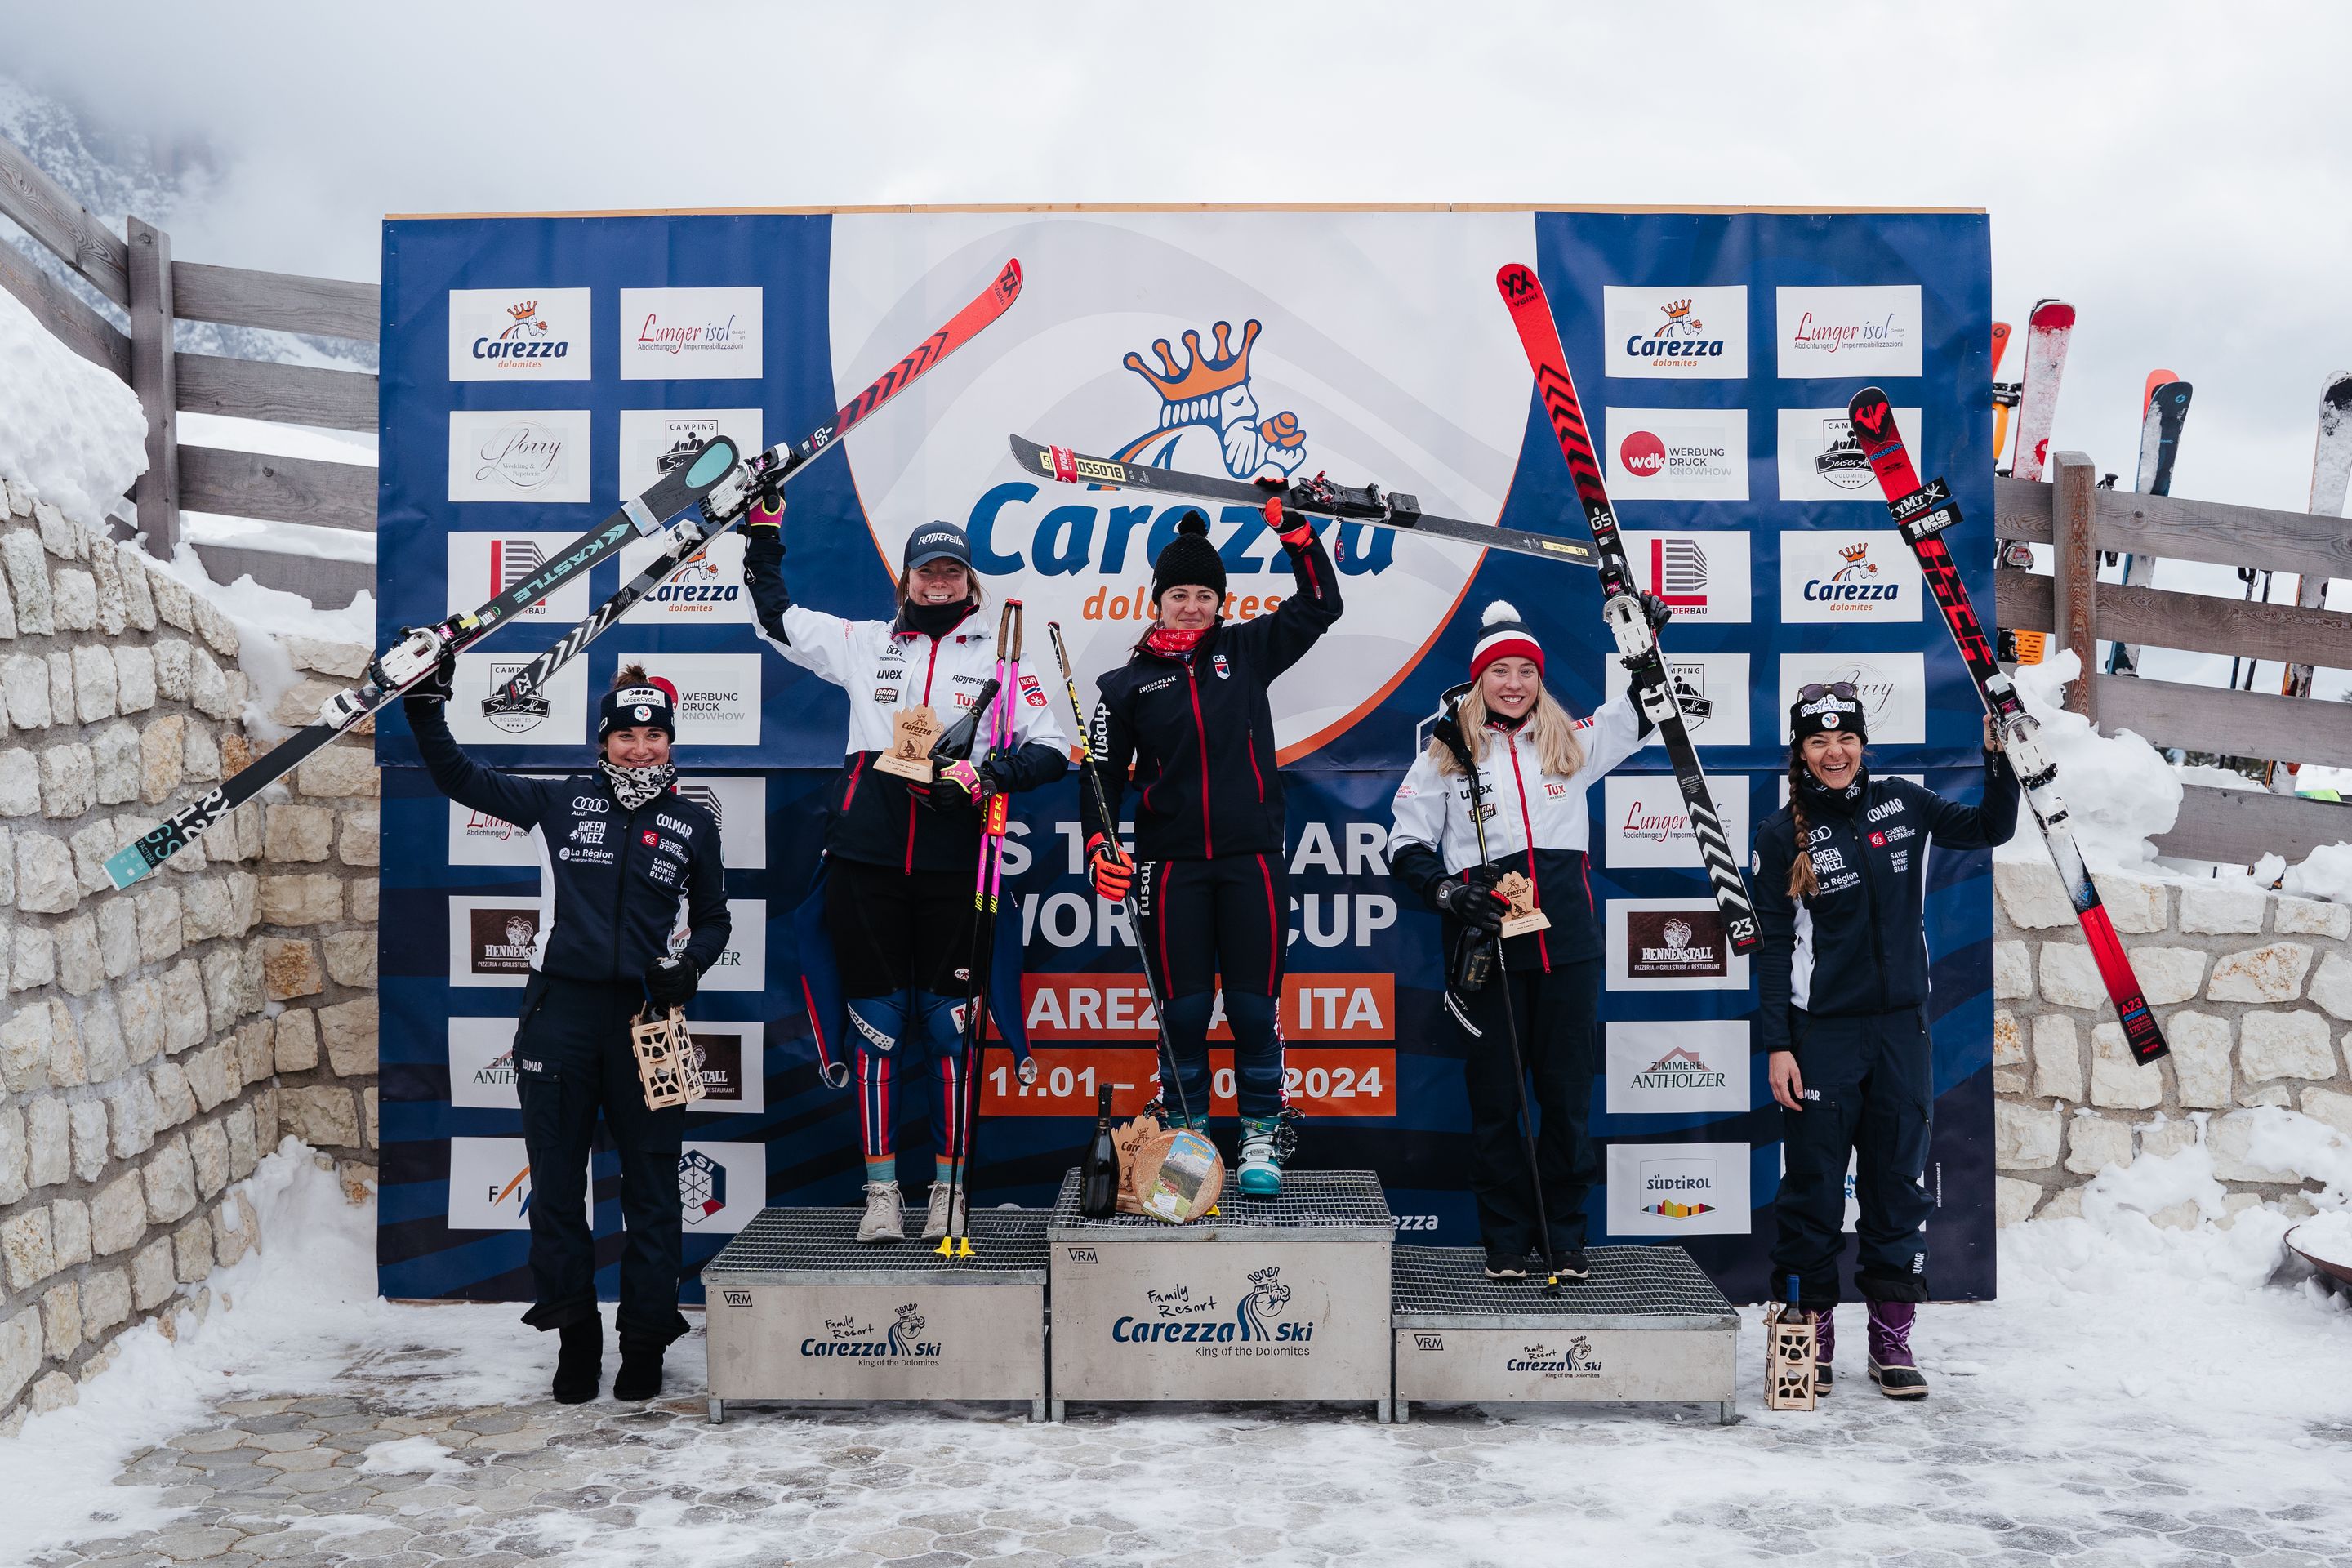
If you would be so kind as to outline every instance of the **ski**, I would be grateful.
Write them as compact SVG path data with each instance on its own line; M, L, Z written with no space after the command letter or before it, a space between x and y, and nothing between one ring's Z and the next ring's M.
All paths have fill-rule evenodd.
M2352 479L2352 373L2337 373L2330 377L2322 393L2307 511L2317 516L2343 516L2348 485ZM2294 602L2302 608L2323 608L2327 579L2323 575L2297 575ZM2309 697L2313 686L2314 666L2295 663L2285 669L2282 683L2282 695ZM2270 783L2278 793L2294 794L2301 763L2287 762L2272 766Z
M2165 369L2150 372L2143 395L2143 425L2135 486L2136 493L2168 496L2179 442L2193 392L2192 385ZM2122 583L2128 586L2151 587L2156 558L2145 553L2125 553ZM2136 675L2139 647L2118 642L2111 645L2107 668L2109 674Z
M1243 506L1260 513L1270 496L1278 496L1286 511L1373 525L1590 567L1597 564L1593 550L1587 542L1422 512L1416 495L1383 490L1376 484L1347 488L1321 475L1287 484L1208 476L1089 456L1017 435L1009 437L1013 458L1024 469L1041 478L1070 483L1134 489L1158 494Z
M2011 473L2016 479L2039 481L2042 478L2068 344L2075 318L2074 307L2053 299L2037 302L2030 317L2026 343L2026 359L2016 418L2016 444Z
M508 623L509 618L587 573L634 538L659 533L667 521L703 499L737 467L738 452L723 437L702 448L690 464L664 474L642 494L630 499L599 525L552 553L541 569L471 612L454 615L432 626L409 629L399 643L371 658L362 684L337 693L322 706L321 717L108 858L104 867L115 889L126 889L150 875L218 820L342 734L348 733L436 667L444 654L474 645Z
M731 487L726 505L706 506L699 516L681 521L664 552L558 641L484 700L484 714L526 711L545 704L539 693L559 670L692 558L743 519L755 494L780 489L887 402L1001 316L1020 295L1024 278L1017 259L1010 260L991 285L816 430L799 443L780 444L744 461L740 490Z
M2014 388L1999 381L1999 375L2012 331L2011 323L1998 321L1992 323L1990 377L1992 388L1994 422L1993 456L1997 469L2007 434L2010 409L2015 405Z
M2072 832L2068 809L2056 790L2056 767L2039 741L2039 727L2006 673L2000 670L1941 533L1961 519L1943 480L1922 486L1885 394L1874 385L1856 394L1850 402L1850 419L1885 497L1890 515L1909 544L2001 739L2011 765L2020 779L2071 900L2135 1060L2145 1065L2168 1053L2168 1047Z
M1682 795L1732 952L1746 953L1757 945L1758 927L1737 854L1727 840L1687 727L1673 679L1638 601L1639 585L1630 565L1546 294L1533 268L1514 262L1499 269L1496 281L1520 336L1542 405L1555 434L1598 550L1604 617L1628 666L1637 702L1660 732Z
M561 643L558 665L576 653L675 568L744 512L752 496L828 449L839 437L1000 314L1019 295L1023 273L1012 260L982 295L801 444L772 448L747 464L725 437L709 443L587 533L555 553L544 567L476 609L406 633L399 643L371 658L362 684L337 693L322 706L321 717L111 857L105 867L117 890L144 879L216 822L341 735L351 732L432 672L445 658L469 649L521 611L586 573L635 537L657 535L677 514L700 504L697 521L680 526L690 531L621 592L619 610L610 601Z

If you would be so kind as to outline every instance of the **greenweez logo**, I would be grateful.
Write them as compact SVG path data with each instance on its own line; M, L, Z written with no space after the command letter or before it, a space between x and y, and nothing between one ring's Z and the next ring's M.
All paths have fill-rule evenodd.
M1280 1266L1269 1266L1248 1275L1249 1290L1234 1306L1229 1317L1219 1313L1214 1296L1195 1297L1184 1282L1164 1290L1147 1289L1146 1293L1152 1317L1122 1316L1114 1322L1111 1336L1116 1343L1192 1343L1202 1355L1307 1354L1316 1321L1287 1316L1293 1295L1280 1279Z
M877 1367L938 1365L944 1352L940 1342L924 1338L927 1323L918 1303L910 1302L897 1308L894 1320L885 1328L859 1321L855 1314L824 1320L824 1334L809 1336L801 1341L800 1354L804 1358L848 1359Z

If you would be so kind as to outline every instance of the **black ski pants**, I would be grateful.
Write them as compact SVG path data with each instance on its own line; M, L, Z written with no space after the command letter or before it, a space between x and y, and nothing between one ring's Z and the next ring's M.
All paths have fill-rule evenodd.
M1496 973L1476 992L1447 994L1446 1012L1463 1052L1471 1118L1471 1183L1484 1246L1489 1254L1524 1258L1541 1247L1503 1003L1509 998L1537 1122L1536 1163L1555 1249L1581 1249L1588 1235L1585 1205L1602 1170L1600 1152L1589 1131L1591 1091L1597 1070L1595 1024L1602 966L1598 959Z
M1861 1016L1817 1017L1791 1008L1793 1039L1803 1087L1801 1112L1782 1111L1785 1166L1776 1204L1778 1228L1768 1299L1783 1300L1787 1276L1799 1275L1801 1303L1808 1310L1823 1310L1838 1303L1846 1166L1853 1154L1859 1207L1856 1290L1866 1300L1920 1302L1927 1300L1926 1227L1934 1198L1922 1184L1929 1151L1933 1100L1930 1035L1920 1009Z
M1167 1007L1167 1029L1174 1070L1182 1076L1182 1093L1163 1096L1171 1111L1182 1103L1205 1121L1213 1086L1208 1041L1215 997L1222 989L1226 1021L1234 1037L1237 1110L1244 1119L1272 1119L1283 1109L1285 1064L1277 1015L1286 961L1288 904L1286 868L1278 852L1197 860L1141 861L1137 872L1138 940Z
M667 1344L689 1328L676 1306L681 1272L682 1215L678 1174L685 1112L681 1106L654 1111L646 1108L629 1037L630 1021L645 1004L642 984L579 982L534 974L526 987L514 1047L515 1068L531 1177L530 1260L535 1303L523 1321L546 1331L596 1315L595 1258L587 1176L599 1112L619 1157L625 1231L620 1253L618 1331L624 1336Z

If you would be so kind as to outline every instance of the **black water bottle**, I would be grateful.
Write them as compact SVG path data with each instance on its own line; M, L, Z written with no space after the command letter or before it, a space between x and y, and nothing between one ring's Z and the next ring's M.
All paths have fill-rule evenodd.
M1081 1163L1079 1179L1079 1207L1085 1217L1108 1219L1116 1214L1118 1180L1118 1156L1111 1131L1112 1088L1106 1086L1099 1090L1098 1115L1095 1131Z

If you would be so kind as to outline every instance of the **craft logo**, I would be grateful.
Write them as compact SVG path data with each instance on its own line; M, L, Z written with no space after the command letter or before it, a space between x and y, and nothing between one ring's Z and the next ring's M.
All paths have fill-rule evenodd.
M726 1206L728 1193L728 1173L724 1165L700 1150L689 1149L681 1153L677 1165L678 1187L683 1219L689 1224L709 1218Z
M941 1342L927 1337L928 1322L918 1302L900 1304L887 1327L861 1321L854 1313L823 1320L824 1334L806 1337L799 1344L802 1357L854 1360L863 1364L887 1367L937 1365L944 1353Z
M1588 1335L1573 1336L1563 1349L1539 1344L1523 1345L1507 1360L1507 1372L1534 1373L1546 1380L1595 1378L1601 1373L1601 1359L1593 1352Z
M1677 1047L1631 1078L1630 1087L1640 1089L1686 1090L1719 1089L1727 1086L1727 1074L1710 1066L1701 1055L1692 1049Z
M448 374L452 381L524 380L583 380L591 378L589 330L591 290L585 288L532 290L459 289L449 290Z
M1675 380L1744 378L1748 374L1747 289L1743 287L1666 288L1604 286L1602 331L1608 349L1606 374L1612 377Z
M484 717L495 729L509 733L524 733L538 727L550 714L552 707L544 687L519 701L502 702L496 709L485 710ZM488 690L495 692L531 666L531 659L493 659L488 662Z
M620 290L620 354L623 379L718 379L755 378L762 375L763 290L756 287L628 289Z
M656 458L656 468L665 473L686 467L700 448L718 437L720 433L720 421L713 416L666 416L662 418L659 453Z
M470 935L469 973L475 976L528 974L541 911L536 907L512 908L481 907L467 910Z
M1626 912L1627 974L1635 980L1687 977L1722 978L1727 975L1727 950L1719 912L1706 910L1630 910Z
M1280 1266L1269 1266L1248 1274L1249 1289L1234 1307L1230 1317L1218 1316L1214 1295L1195 1296L1186 1282L1163 1290L1147 1288L1145 1294L1152 1317L1120 1316L1112 1325L1111 1339L1118 1343L1192 1344L1202 1348L1195 1353L1221 1355L1307 1354L1317 1324L1313 1320L1295 1318L1289 1311L1293 1292L1282 1282Z
M1718 1205L1706 1200L1717 1196L1717 1163L1710 1159L1689 1158L1646 1161L1641 1165L1640 1212L1670 1220L1690 1219L1714 1212Z
M1923 337L1919 285L1875 286L1780 287L1776 291L1779 374L1783 378L1886 376L1915 377L1921 374Z
M1614 457L1610 482L1622 485L1620 500L1748 500L1747 415L1746 409L1635 409L1612 406L1607 410L1607 448Z
M1859 489L1872 483L1874 478L1849 417L1836 416L1822 420L1822 449L1813 461L1818 477L1842 489Z

